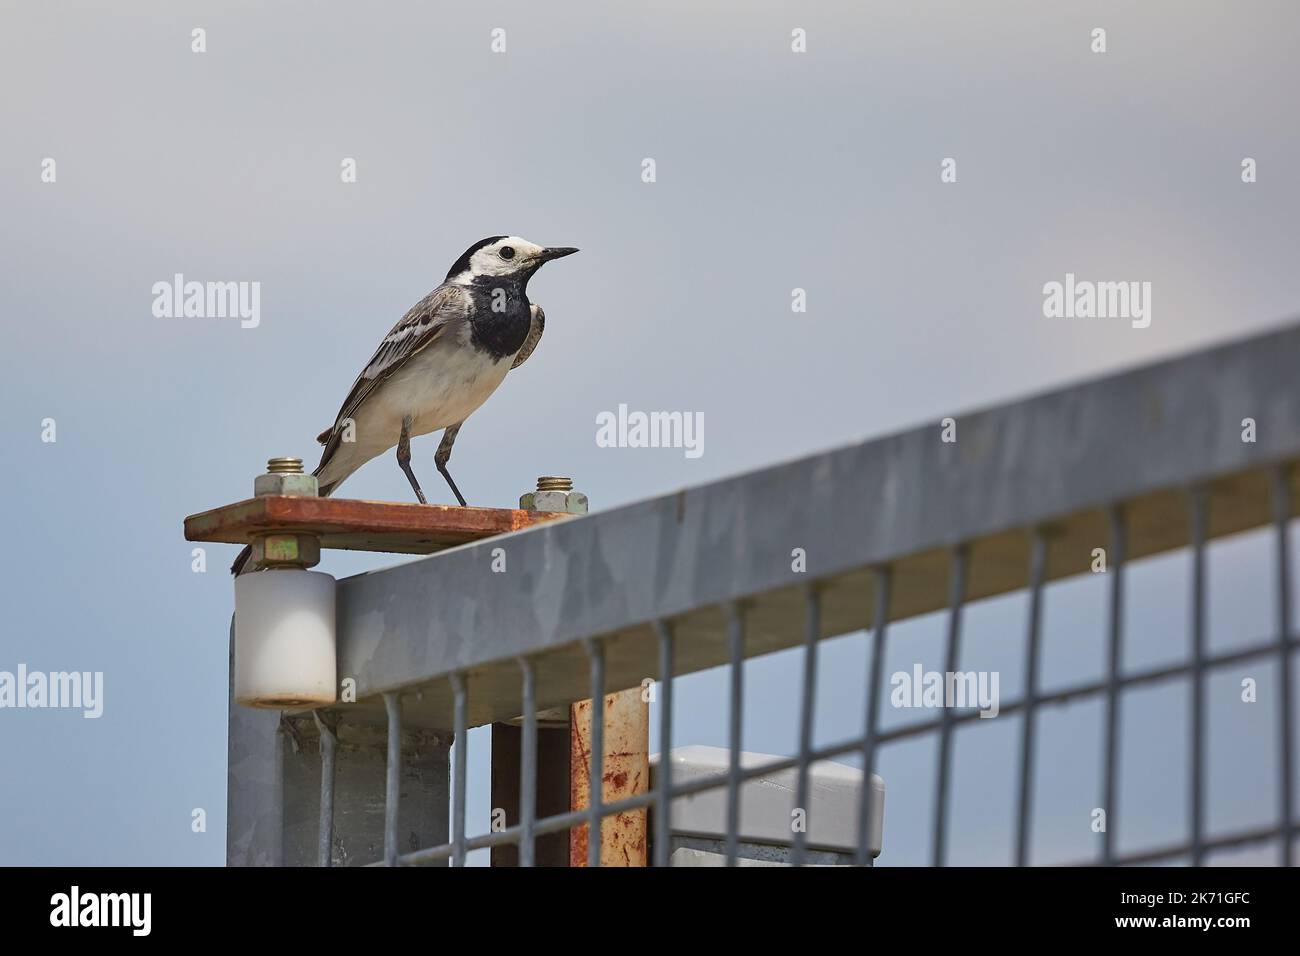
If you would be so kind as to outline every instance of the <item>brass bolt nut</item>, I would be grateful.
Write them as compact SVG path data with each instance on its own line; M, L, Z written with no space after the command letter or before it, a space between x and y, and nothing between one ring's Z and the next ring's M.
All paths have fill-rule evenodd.
M317 536L306 534L282 533L259 536L251 544L251 561L254 565L266 568L305 568L314 566L320 562L320 544Z
M319 492L318 480L315 476L304 474L301 459L285 457L269 459L267 473L258 476L254 483L254 497L277 496L317 497Z

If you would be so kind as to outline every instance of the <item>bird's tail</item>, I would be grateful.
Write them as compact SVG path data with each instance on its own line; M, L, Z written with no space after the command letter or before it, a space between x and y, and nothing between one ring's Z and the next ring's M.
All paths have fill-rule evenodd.
M251 545L246 545L238 555L232 564L230 569L230 573L235 576L240 575L251 557Z
M252 553L251 545L246 545L237 556L231 566L230 571L232 575L237 576L243 573ZM318 497L328 497L341 483L341 479L326 484L320 485L318 491ZM323 465L312 473L318 477Z

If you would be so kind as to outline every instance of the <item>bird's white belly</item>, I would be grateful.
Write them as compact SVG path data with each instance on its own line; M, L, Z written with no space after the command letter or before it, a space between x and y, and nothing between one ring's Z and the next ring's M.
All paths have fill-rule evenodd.
M477 352L463 344L458 347L435 343L408 361L368 396L354 415L354 441L340 443L330 461L320 472L321 484L342 481L364 463L392 449L399 441L403 419L408 415L412 418L411 436L421 436L461 422L486 401L501 383L511 366L511 356L495 363L487 352Z
M439 348L439 342L409 360L384 384L375 398L379 416L395 423L396 430L388 446L395 445L403 417L410 415L412 419L412 435L419 436L459 423L484 403L499 386L510 368L509 357L495 362L489 354L462 347L454 349Z

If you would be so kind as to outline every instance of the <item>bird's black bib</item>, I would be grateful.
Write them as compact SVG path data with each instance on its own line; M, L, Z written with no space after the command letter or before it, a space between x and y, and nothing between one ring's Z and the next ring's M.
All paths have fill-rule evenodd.
M517 353L527 337L531 325L530 303L527 297L524 283L503 277L479 276L467 287L475 305L470 314L471 342L476 349L487 352L497 361Z

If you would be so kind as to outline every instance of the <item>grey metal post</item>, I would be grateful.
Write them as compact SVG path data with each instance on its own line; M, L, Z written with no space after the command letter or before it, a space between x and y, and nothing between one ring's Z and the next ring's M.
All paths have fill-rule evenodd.
M312 711L292 713L254 709L235 704L229 703L227 862L229 866L310 866L318 864L321 836L322 752L319 732ZM334 799L331 821L331 863L336 866L365 865L383 857L386 732L382 716L368 712L350 712L345 704L330 711L330 720L337 720ZM451 733L408 727L401 735L402 766L399 835L402 850L439 844L449 839L449 757ZM233 668L233 622L231 630L231 662Z

